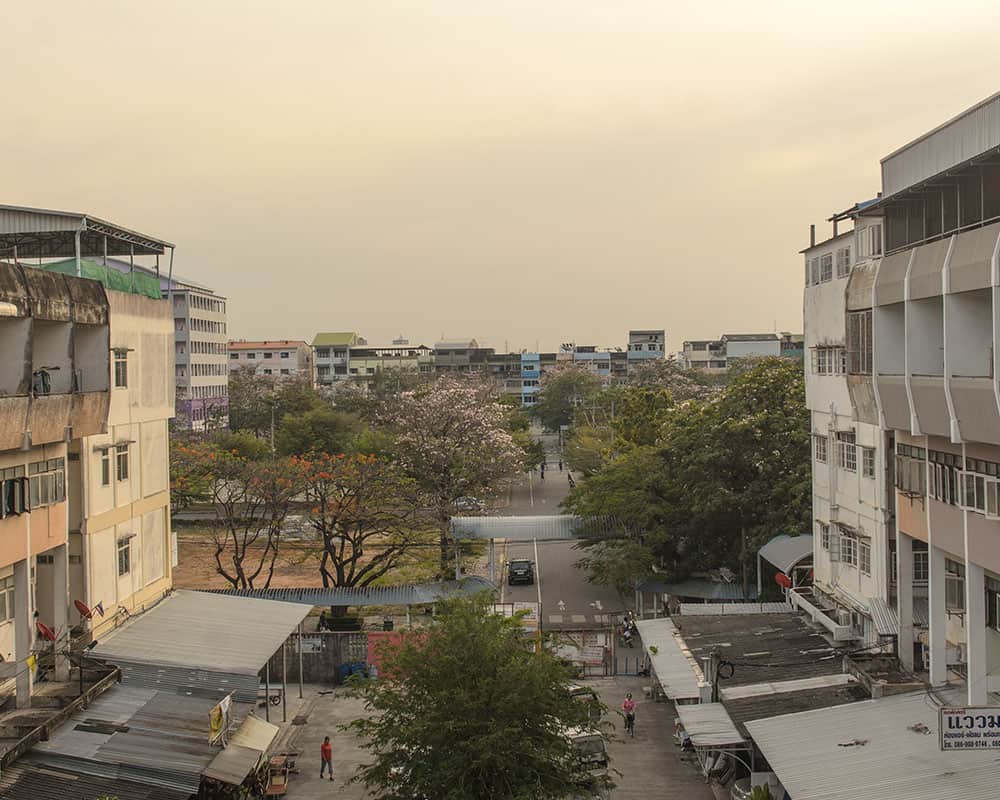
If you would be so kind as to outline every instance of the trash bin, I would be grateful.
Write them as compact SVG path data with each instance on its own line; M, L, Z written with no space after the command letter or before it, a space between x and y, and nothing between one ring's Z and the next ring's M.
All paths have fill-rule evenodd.
M389 617L385 617L383 620L383 631L394 631L394 621Z

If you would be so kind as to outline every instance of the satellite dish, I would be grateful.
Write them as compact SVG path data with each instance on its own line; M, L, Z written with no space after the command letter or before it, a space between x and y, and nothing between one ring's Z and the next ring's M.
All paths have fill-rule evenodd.
M40 621L36 621L36 628L40 636L45 639L52 642L56 642L56 635L53 630Z
M92 619L93 613L89 607L80 600L74 600L74 605L78 611L81 615L83 617L89 620Z

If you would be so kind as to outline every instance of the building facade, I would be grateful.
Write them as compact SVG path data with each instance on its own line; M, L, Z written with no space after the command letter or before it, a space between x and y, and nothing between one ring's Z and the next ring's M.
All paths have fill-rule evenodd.
M665 360L665 330L629 330L627 353L627 371L631 372L636 366L651 360Z
M69 676L69 663L61 654L80 618L75 601L86 607L102 605L109 613L95 618L83 635L101 635L125 615L158 600L172 581L167 424L173 413L173 326L170 305L161 298L158 281L123 280L114 269L87 259L102 254L162 255L171 245L87 215L0 206L0 250L8 260L0 262L0 530L0 692L13 692L18 706L30 706L37 654L50 650L56 681ZM70 275L64 260L25 267L20 258L65 256L75 252ZM51 631L58 641L51 647L39 635Z
M677 355L677 362L679 366L690 369L698 369L711 374L718 374L727 371L734 360L744 358L776 357L799 358L803 357L804 347L804 339L802 335L785 332L777 333L747 334L723 334L719 340L688 340L683 342L683 349Z
M883 508L886 542L874 528L871 549L888 554L888 589L894 621L899 657L905 666L928 671L931 685L963 684L969 705L984 705L1000 687L1000 358L996 347L1000 330L1000 145L1000 98L998 94L896 151L882 161L882 191L878 200L833 217L835 224L847 218L855 220L851 266L846 280L840 278L839 252L850 239L840 236L831 248L807 250L807 312L829 318L830 341L807 341L821 370L837 369L845 374L854 425L837 420L837 445L866 436L876 425L880 436L865 443L875 445L875 473L883 471L890 489ZM816 577L854 567L854 539L849 535L824 553L820 544L815 562L836 562L836 567L817 567ZM867 594L876 627L882 580L873 564L872 586L860 585L860 595ZM815 407L814 434L834 429ZM845 284L846 295L836 298L833 283ZM833 317L844 316L842 334ZM823 502L816 503L817 517L824 513ZM817 465L820 477L830 469Z
M228 365L230 371L246 369L265 376L272 376L276 379L299 377L306 377L311 381L313 376L312 357L312 348L303 340L266 340L262 341L230 340L228 344Z
M366 340L354 332L325 332L316 334L311 344L314 384L319 387L330 387L336 383L350 379L349 366L351 347L368 345Z
M163 293L172 300L174 319L174 350L178 424L193 430L227 427L228 423L228 379L229 369L227 323L227 299L210 289L182 279L164 280Z

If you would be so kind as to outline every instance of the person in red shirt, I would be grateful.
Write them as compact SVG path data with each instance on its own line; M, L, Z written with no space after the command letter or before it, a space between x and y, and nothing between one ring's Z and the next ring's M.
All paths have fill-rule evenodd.
M332 745L329 736L326 736L321 746L321 769L320 778L322 779L327 768L329 772L329 780L333 782L332 749Z

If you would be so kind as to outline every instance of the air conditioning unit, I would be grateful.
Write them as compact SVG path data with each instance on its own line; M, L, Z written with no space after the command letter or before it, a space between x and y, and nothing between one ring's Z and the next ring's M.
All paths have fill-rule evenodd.
M837 614L838 624L842 626L851 626L852 622L851 616L851 612L847 610L843 609L838 609Z

